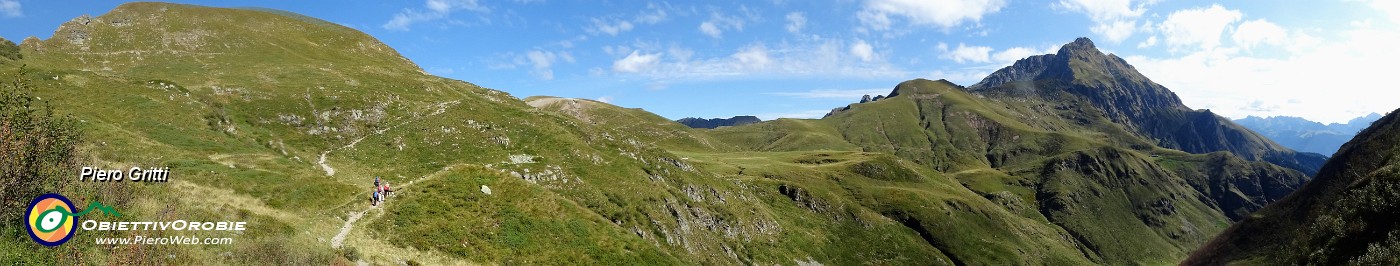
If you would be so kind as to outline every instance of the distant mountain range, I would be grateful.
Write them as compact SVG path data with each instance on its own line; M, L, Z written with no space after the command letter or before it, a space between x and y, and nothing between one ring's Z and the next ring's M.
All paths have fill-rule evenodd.
M754 116L736 116L727 119L721 118L706 119L689 117L680 119L675 122L677 122L692 128L699 128L712 129L724 126L736 126L761 122L762 120Z
M1286 198L1252 214L1206 244L1186 260L1184 265L1400 265L1400 219L1396 215L1400 209L1400 162L1400 117L1393 111L1356 135L1354 139L1345 144L1314 179Z
M1317 153L1330 156L1360 131L1382 117L1379 113L1373 113L1368 115L1353 119L1344 124L1338 123L1324 124L1297 117L1283 116L1276 116L1264 118L1255 116L1234 120L1235 123L1250 129L1267 137L1279 144L1298 151Z

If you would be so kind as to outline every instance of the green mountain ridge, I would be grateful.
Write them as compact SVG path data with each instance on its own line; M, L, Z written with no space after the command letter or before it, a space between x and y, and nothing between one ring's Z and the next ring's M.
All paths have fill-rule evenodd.
M1028 80L1036 89L962 87L947 81L913 80L900 83L886 99L855 104L824 119L782 119L708 130L690 128L651 113L590 100L536 96L522 100L503 92L428 74L387 46L353 29L287 13L155 3L130 3L99 17L82 17L64 24L49 40L28 39L18 46L19 57L0 59L0 73L13 73L58 112L76 117L85 134L83 163L99 166L168 165L174 172L171 183L136 185L123 193L57 188L81 205L91 201L109 202L131 220L249 220L251 228L228 246L139 250L79 244L96 238L131 236L139 232L79 232L73 243L56 249L36 248L10 220L0 226L0 261L19 263L122 264L695 264L877 264L1002 265L1174 264L1228 225L1302 185L1311 161L1208 113L1178 108L1158 90L1139 96L1141 86L1153 85L1120 59L1105 60L1086 38L1069 44L1060 52L1077 59L1068 65L1044 64L1044 72L1076 80ZM1105 94L1167 103L1156 109L1121 109L1085 94L1104 87L1116 89ZM367 206L368 184L377 175L394 186L398 194L379 207ZM1160 141L1148 119L1159 116L1200 126Z
M899 84L887 99L854 105L821 120L778 120L710 131L719 139L771 151L801 151L805 145L840 148L843 140L855 146L852 151L888 153L944 173L952 173L964 186L1028 218L1047 222L1067 231L1092 261L1108 264L1170 264L1241 216L1282 197L1308 180L1305 174L1264 162L1245 160L1225 151L1208 154L1192 154L1157 147L1116 127L1094 108L1050 109L1079 116L1041 113L1042 102L1001 100L976 94L947 81L914 80Z
M1346 143L1324 167L1316 178L1287 197L1259 211L1232 227L1192 254L1184 265L1275 265L1279 264L1312 265L1392 265L1400 262L1400 221L1392 215L1400 210L1400 172L1396 171L1400 140L1400 119L1395 112L1391 112L1358 134L1356 138Z

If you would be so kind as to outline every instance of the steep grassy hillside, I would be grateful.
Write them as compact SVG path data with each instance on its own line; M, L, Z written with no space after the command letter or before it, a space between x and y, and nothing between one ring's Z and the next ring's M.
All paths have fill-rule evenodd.
M502 92L428 75L376 41L347 28L303 17L260 11L149 3L125 4L106 15L80 18L65 24L52 38L20 44L21 59L0 62L0 72L21 74L56 111L73 116L86 136L84 162L101 167L170 166L174 172L171 183L131 186L127 200L109 201L112 187L71 186L57 189L82 204L100 200L122 211L123 217L108 220L248 220L250 229L229 245L115 249L89 244L99 236L134 236L139 232L81 233L63 249L38 249L7 221L0 247L10 262L193 264L460 263L774 264L791 262L925 264L1040 262L1050 264L1089 263L1065 232L1013 215L934 172L883 154L840 155L834 160L818 154L763 154L754 165L728 152L737 148L652 114L593 102L546 98L531 99L539 109ZM401 192L382 207L367 206L368 186L374 176L381 176Z
M1134 128L1122 126L1125 119L1146 123L1165 121L1190 112L1172 101L1176 96L1143 78L1117 77L1126 73L1091 70L1132 68L1119 60L1108 62L1112 67L1081 62L1057 66L1045 62L1037 71L1080 78L1085 85L1124 82L1155 85L1146 91L1120 86L1113 99L1140 98L1126 105L1163 106L1169 113L1145 109L1118 109L1117 104L1099 105L1082 93L1100 93L1092 87L1071 87L1055 82L1041 82L1037 88L1008 86L1001 90L968 89L946 81L914 80L901 83L884 100L853 104L820 120L781 120L709 131L715 138L757 151L851 150L845 143L856 146L857 151L889 154L954 177L959 184L1024 218L1051 224L1070 234L1089 259L1104 264L1173 264L1233 221L1293 191L1309 178L1303 173L1262 161L1266 156L1241 156L1225 151L1199 155L1163 147ZM1224 144L1256 147L1261 154L1295 154L1261 138L1212 140ZM1061 50L1073 58L1105 57L1079 40ZM1228 134L1249 135L1253 133L1219 124L1210 124ZM1183 139L1213 138L1217 132L1190 132ZM1024 60L1017 67L1036 68L1031 61L1055 58L1050 55ZM817 145L782 145L795 139L831 148L806 148ZM1203 123L1220 120L1210 112L1191 113L1207 119Z
M168 166L174 172L170 183L112 185L60 182L52 187L83 205L98 200L122 211L122 217L95 217L104 221L232 220L249 222L249 231L237 234L206 233L200 237L234 237L231 245L111 247L91 244L96 238L132 236L148 232L82 232L62 248L46 249L29 242L16 221L0 222L0 261L24 264L454 264L751 264L1062 265L1173 264L1232 220L1275 200L1307 179L1302 173L1260 161L1270 152L1293 156L1212 120L1215 115L1194 113L1210 131L1194 135L1208 143L1250 148L1197 155L1187 142L1160 143L1146 125L1123 127L1122 122L1162 113L1095 105L1101 99L1083 96L1089 85L1067 90L1033 90L1020 94L968 89L945 81L913 80L899 84L887 99L857 104L822 120L783 119L712 130L693 129L644 111L587 100L535 97L524 100L470 83L431 76L366 34L324 21L284 12L134 2L97 17L81 17L65 24L48 40L30 39L15 47L0 41L0 73L15 77L58 113L72 116L83 138L77 162L101 167ZM1082 62L1067 70L1045 64L1047 73L1069 71L1092 86L1122 82L1110 68ZM378 175L399 191L384 206L368 206L369 183ZM1069 53L1094 57L1080 45Z
M65 24L53 38L22 43L22 60L0 62L0 71L13 74L24 68L38 98L45 99L59 112L73 115L87 136L88 163L100 167L169 166L174 170L171 183L135 186L130 202L103 202L123 211L122 220L249 220L249 231L230 245L196 249L170 248L173 256L161 257L89 244L101 234L80 233L67 250L38 249L6 221L5 261L27 259L76 263L271 264L323 264L334 261L363 261L377 264L471 262L573 262L662 263L679 261L709 264L838 261L936 262L943 258L912 231L888 221L881 230L865 232L852 223L830 223L830 228L808 229L792 204L776 187L737 182L693 166L663 148L706 151L730 149L703 136L666 138L690 129L641 111L592 113L604 122L637 124L596 126L579 117L541 111L505 93L426 74L377 41L347 28L303 17L258 11L150 3L126 4L101 17L83 17ZM370 180L379 175L404 193L378 209L367 205ZM823 239L905 239L910 241L855 247L831 245ZM83 205L103 194L74 188L59 190ZM467 218L442 215L457 210L473 211L476 223L454 223ZM482 184L497 190L489 196L478 190ZM646 127L652 131L628 131L628 126Z
M1394 214L1400 211L1400 167L1400 148L1400 112L1391 112L1342 147L1334 158L1325 165L1318 176L1291 195L1257 212L1214 239L1193 254L1184 264L1191 265L1214 265L1227 264L1250 265L1335 265L1344 264L1367 265L1393 265L1400 262L1400 223Z

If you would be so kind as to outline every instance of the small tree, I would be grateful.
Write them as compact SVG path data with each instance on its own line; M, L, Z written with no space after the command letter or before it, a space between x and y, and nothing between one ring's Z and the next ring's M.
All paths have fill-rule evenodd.
M68 117L56 117L51 107L31 95L31 81L27 78L25 69L22 65L10 81L0 84L0 189L0 223L6 226L22 224L21 220L26 207L32 198L43 193L57 191L63 182L59 182L62 177L70 172L77 162L77 147L81 136L74 118Z

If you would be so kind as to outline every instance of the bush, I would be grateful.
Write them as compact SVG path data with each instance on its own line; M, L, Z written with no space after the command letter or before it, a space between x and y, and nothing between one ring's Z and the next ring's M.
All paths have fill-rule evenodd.
M14 42L1 38L0 39L0 57L7 58L13 60L18 60L22 58L19 47Z
M57 182L77 165L77 146L81 138L77 124L72 117L56 117L51 107L30 95L31 85L22 66L10 81L0 84L0 186L6 189L0 189L0 220L6 225L22 224L23 212L32 198L43 193L59 191L66 182Z

